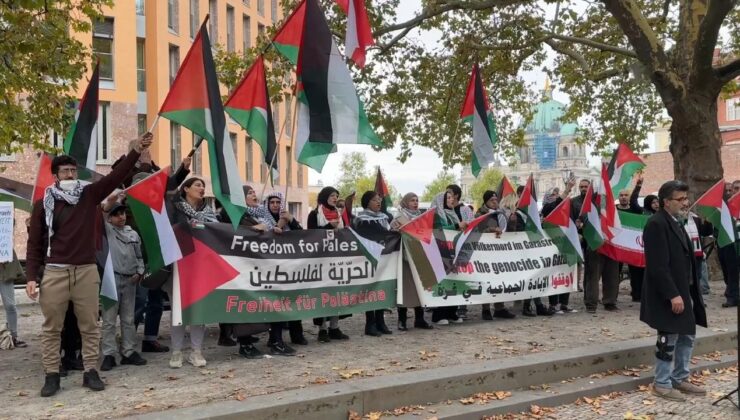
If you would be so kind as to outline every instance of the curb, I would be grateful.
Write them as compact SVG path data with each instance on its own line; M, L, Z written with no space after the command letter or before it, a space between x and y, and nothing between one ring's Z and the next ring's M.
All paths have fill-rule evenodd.
M359 413L389 410L399 407L458 399L480 392L495 390L510 390L559 381L641 364L653 364L655 337L647 337L619 342L592 345L555 352L540 353L502 359L371 378L251 397L244 401L221 401L193 407L146 414L130 418L150 420L170 418L189 419L211 418L220 419L275 419L295 418L321 420L339 418L346 419L349 410ZM697 331L694 353L700 354L736 348L737 330L726 332L714 332L700 327Z

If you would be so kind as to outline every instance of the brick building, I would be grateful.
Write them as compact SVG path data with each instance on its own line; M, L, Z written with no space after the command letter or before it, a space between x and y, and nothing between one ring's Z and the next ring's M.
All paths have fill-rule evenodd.
M277 0L138 0L116 2L113 7L104 9L105 19L95 23L92 33L78 35L91 46L100 61L100 99L98 129L98 151L97 170L102 173L109 173L111 164L128 150L128 142L146 131L154 120L174 78L205 16L210 15L208 28L212 44L221 44L228 51L241 52L255 45L258 35L264 33L267 27L278 24L284 15ZM303 221L308 211L307 168L297 164L293 155L291 127L287 127L283 137L279 139L277 162L280 172L275 189L288 192L289 210ZM176 165L189 153L197 139L190 131L161 118L154 130L153 159L159 166ZM267 180L267 170L261 150L233 120L227 119L242 180L260 191ZM35 151L0 157L0 164L4 169L3 176L30 184L34 183L37 160ZM191 167L193 174L209 179L207 148L203 145L196 153ZM24 222L28 215L17 211L15 245L20 257L24 259L26 238ZM281 126L284 119L292 120L290 102L272 104L276 130ZM52 145L62 148L63 136L51 134L49 140ZM76 96L80 98L88 82L82 81Z

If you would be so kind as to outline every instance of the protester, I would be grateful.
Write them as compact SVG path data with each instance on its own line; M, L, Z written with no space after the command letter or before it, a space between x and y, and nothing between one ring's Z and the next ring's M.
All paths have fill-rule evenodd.
M554 188L546 195L541 212L543 220L548 215L569 196L575 183L575 179L571 178L566 183L566 187L562 194L559 193L559 188ZM550 307L549 311L556 314L573 313L579 312L576 309L569 307L569 301L570 293L562 293L560 294L552 295L548 296L549 306Z
M28 347L26 343L18 338L18 319L14 286L15 280L26 278L22 268L14 250L12 262L0 263L0 296L5 311L6 319L6 326L10 333L12 342L14 348L21 348Z
M120 317L121 331L121 365L144 365L148 362L140 356L135 350L137 338L134 326L134 312L136 292L136 288L144 273L144 264L141 248L141 241L138 233L126 224L126 206L117 202L108 210L105 228L109 252L114 272L117 297L117 301L108 308L103 310L102 342L103 360L100 371L108 371L116 366L115 354L119 352L118 344L116 340L116 320Z
M397 231L404 225L412 221L423 213L419 208L419 197L414 193L406 193L400 202L399 207L399 214L391 221L391 230ZM422 306L414 306L414 327L421 329L432 329L433 327L424 320L424 312ZM412 278L411 269L405 254L402 261L403 267L404 290L415 287ZM398 305L398 329L401 331L407 331L407 327L408 307Z
M553 316L555 313L555 309L551 307L547 307L542 303L542 299L539 296L532 299L524 299L522 302L522 312L523 316L531 317L540 316ZM525 231L525 222L521 214L518 211L514 211L510 214L507 226L507 231L514 232L521 232ZM518 186L516 193L520 198L525 188L524 186ZM536 309L533 311L531 306L533 301Z
M707 392L689 381L689 368L697 325L707 327L706 315L698 283L697 271L690 240L681 225L689 215L688 185L680 181L668 181L659 188L659 198L660 210L648 220L643 233L646 264L646 273L643 286L643 303L640 309L640 320L657 330L658 336L656 344L655 378L652 392L657 396L670 400L681 401L685 400L681 393L703 395Z
M307 229L340 229L345 227L341 216L341 212L336 207L339 193L334 187L327 186L320 191L317 198L317 207L309 213L307 221ZM319 327L318 342L327 343L332 340L346 340L350 338L341 331L338 324L340 317L338 316L328 317L329 323L329 327L327 331L327 318L315 318L313 323Z
M285 207L284 198L282 192L273 192L266 197L265 204L274 221L282 231L294 231L304 229L293 215L289 213ZM287 322L292 344L304 345L308 344L303 332L302 320L296 320ZM271 330L275 329L275 336L279 337L282 343L282 335L283 323L272 323Z
M205 183L201 178L191 177L182 184L179 195L173 200L174 213L172 217L173 224L182 223L193 224L218 221L215 211L205 200ZM190 332L191 352L186 360L195 367L204 367L207 363L202 354L202 346L206 329L205 325L190 325ZM186 327L182 325L171 325L171 338L172 352L169 364L171 368L180 368L183 364L183 356L182 351ZM168 281L164 287L168 295L172 296L172 281Z
M723 278L726 286L724 294L725 302L721 304L723 308L736 307L740 301L740 263L738 254L738 240L722 247L717 247L718 256L723 275ZM724 200L726 201L734 194L733 184L727 182L725 185ZM736 181L734 184L738 185L740 191L740 181ZM720 235L715 235L716 239Z
M134 148L120 165L109 174L93 184L77 180L77 163L74 158L62 154L52 159L51 170L56 183L46 188L43 199L34 204L31 225L27 245L27 295L35 300L39 295L37 288L37 276L40 266L46 265L42 281L43 289L40 295L40 304L44 318L42 341L42 359L46 376L41 395L47 397L56 394L60 388L59 362L60 335L69 301L73 302L82 339L82 349L84 368L83 385L95 391L105 390L105 386L95 369L98 359L100 331L97 322L100 278L95 264L95 224L91 223L100 215L98 204L113 191L135 164L141 152L151 145L153 135L147 132L135 143Z
M381 211L382 198L376 191L366 191L361 198L362 211L354 217L353 223L355 231L360 235L368 239L373 240L382 244L386 234L390 229L390 222L387 215ZM378 337L384 334L393 334L387 326L384 319L384 309L379 310L366 311L365 335Z
M499 208L498 196L495 191L488 190L483 193L483 204L475 215L476 218L488 214L493 214L484 222L485 224L482 228L482 232L487 233L495 233L499 238L502 233L506 231L507 225L507 217L502 209ZM517 316L508 310L503 302L493 303L494 310L491 314L490 304L482 304L482 320L491 320L495 317L505 319L511 319Z
M648 215L653 215L659 210L659 206L658 197L655 195L649 194L644 199L643 214Z
M684 224L684 228L689 236L692 244L693 253L698 276L700 281L700 289L703 295L709 294L708 271L706 260L706 256L702 246L703 238L713 235L713 228L712 224L702 220L699 216L693 213L689 213L686 224Z
M616 208L621 211L639 215L644 214L645 210L639 204L638 200L643 182L643 176L638 172L635 186L631 193L628 189L620 192L618 202ZM628 265L628 269L630 278L631 296L633 302L641 302L641 297L642 283L644 275L644 268L632 265ZM619 271L621 274L621 262Z

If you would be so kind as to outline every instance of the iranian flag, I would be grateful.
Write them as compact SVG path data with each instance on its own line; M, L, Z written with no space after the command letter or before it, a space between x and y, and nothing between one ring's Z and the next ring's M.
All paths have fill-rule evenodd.
M161 268L173 263L183 257L180 247L176 239L165 205L165 197L169 168L165 168L139 182L126 190L127 198L127 203L135 220L146 251L149 271L153 273Z
M358 67L363 68L365 64L367 49L375 43L373 38L369 20L365 4L365 0L337 0L337 3L347 16L347 25L345 39L345 53Z
M296 157L299 162L321 172L329 153L336 151L336 144L364 144L380 146L381 142L370 125L362 103L356 92L350 73L333 39L331 31L317 0L306 0L304 25L299 54L297 70L298 84L297 93L298 103L297 108Z
M511 195L516 195L516 190L507 177L504 175L501 180L497 189L497 196L499 201L500 201L507 197Z
M604 228L602 222L596 195L591 184L590 184L583 201L579 217L583 222L583 236L588 246L592 250L597 250L604 244L605 240Z
M489 107L478 64L474 64L471 76L468 86L460 117L463 120L471 123L473 130L473 137L472 172L477 177L481 170L486 167L495 160L494 153L494 146L497 142L498 136L493 114Z
M569 265L574 265L584 260L576 226L574 221L570 218L571 210L571 199L567 196L543 221L543 227L545 231L557 247L559 251L566 259Z
M351 227L347 227L350 231L355 237L358 242L360 249L368 260L373 266L377 266L379 260L381 256L384 246L379 243L367 238L363 237L353 229Z
M201 27L181 66L166 98L159 112L161 116L188 128L203 139L207 140L210 172L214 194L228 214L235 227L246 210L245 198L233 148L230 140L213 59L211 46L206 28L206 19Z
M727 200L727 205L730 211L731 216L736 219L740 219L740 193L737 193Z
M376 181L375 184L374 191L380 195L383 201L382 202L381 209L384 213L390 205L392 207L392 199L387 185L385 181L381 171L379 167L377 169Z
M615 235L601 246L598 250L598 252L616 261L639 267L645 267L644 244L642 236L644 227L650 216L646 215L634 214L628 212L618 211L618 215L621 227L615 231Z
M260 55L234 90L224 105L226 111L259 145L263 153L265 164L272 169L273 180L276 176L278 171L277 159L273 159L277 149L277 144L271 106L267 86L263 56Z
M412 258L422 284L425 288L429 288L444 280L446 273L444 265L437 242L433 235L434 223L436 213L435 209L429 209L421 215L410 222L402 226L399 230L402 234L405 252Z
M288 17L274 37L271 44L276 48L278 52L295 65L298 63L299 51L302 42L304 26L304 22L306 13L306 0L302 0Z
M97 133L98 111L99 83L99 64L96 64L92 76L83 96L78 105L75 115L75 119L71 128L66 135L63 147L64 153L76 159L79 167L84 170L80 174L81 178L86 179L90 178L88 171L94 171L96 167L97 153Z
M613 230L620 228L620 220L618 216L613 192L608 175L608 170L606 164L602 163L601 177L600 181L597 185L596 193L598 197L597 200L599 210L602 221L602 227L607 239L611 238L614 234Z
M533 241L542 239L544 235L542 229L539 212L537 205L536 193L532 174L528 179L527 183L517 204L517 211L524 220L525 224L525 231L530 240Z
M723 198L725 180L720 180L703 194L695 203L697 213L713 224L718 233L717 243L721 247L729 245L735 242L735 233L733 220L729 208Z
M619 192L625 189L629 184L634 174L643 169L646 165L626 144L621 143L615 151L608 166L609 182L613 191Z

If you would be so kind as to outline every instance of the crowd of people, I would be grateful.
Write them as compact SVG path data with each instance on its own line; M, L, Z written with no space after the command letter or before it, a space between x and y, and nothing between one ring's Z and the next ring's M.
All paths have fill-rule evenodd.
M117 161L110 174L93 183L78 180L76 160L64 155L54 158L51 169L56 182L45 191L44 199L35 204L30 218L26 268L27 294L39 301L44 318L40 342L45 381L40 395L48 398L60 390L60 378L70 370L83 370L83 385L97 392L106 388L97 371L113 370L118 364L140 366L148 363L137 350L139 325L144 325L141 353L170 353L169 367L180 368L185 361L198 368L208 364L202 350L206 325L171 326L171 349L158 341L164 299L172 293L171 267L146 275L147 256L121 190L142 180L159 169L148 154L152 134L146 134L132 143L128 154ZM693 215L686 214L685 184L678 183L645 198L643 207L638 202L643 179L638 175L633 191L619 191L617 208L627 212L650 215L666 213L673 220L681 220L679 236L687 249L659 249L663 234L652 233L654 216L645 231L646 268L628 266L633 302L650 302L641 306L641 318L659 331L657 358L662 363L655 387L664 390L661 396L677 398L670 382L680 390L686 378L681 367L672 373L666 366L677 352L683 360L697 324L706 325L706 319L699 316L677 315L708 290L705 240L713 234L713 226ZM343 218L344 203L335 187L325 187L319 192L315 208L308 215L306 229L343 229L347 219L357 233L371 240L382 241L388 231L396 230L422 214L417 194L408 193L401 199L396 217L383 208L383 197L374 191L363 192L360 201L363 210L349 218ZM519 186L517 195L500 199L494 190L485 191L477 211L461 201L462 189L454 183L434 198L436 227L463 231L475 217L489 214L481 229L499 235L508 231L524 231L525 216L516 211L517 196L525 189ZM238 354L249 359L263 358L263 351L256 346L258 333L268 332L267 348L271 355L294 356L294 346L308 346L301 321L290 322L221 324L218 345L238 347ZM167 209L173 223L231 223L228 213L205 199L205 180L189 176L190 158L186 158L169 179ZM586 312L595 313L600 302L605 311L619 311L617 300L622 264L582 244L584 251L582 290ZM305 229L287 209L282 193L270 193L261 202L252 186L244 186L247 208L238 224L254 231L280 233ZM116 303L99 311L100 272L105 263L96 252L96 243L101 236L106 237L115 275L118 298ZM570 292L521 302L521 315L531 317L578 312L570 303ZM469 308L454 306L432 308L430 321L425 320L425 309L415 306L413 328L427 329L465 321ZM5 263L0 271L0 288L14 347L26 346L19 338L10 278L18 278L18 267ZM738 305L738 253L734 245L718 249L726 284L725 307ZM347 315L313 319L320 343L349 340L339 325ZM385 321L387 310L366 311L364 334L375 337L394 333ZM555 187L544 194L541 213L544 218L569 196L577 181L571 178L562 192ZM482 320L516 318L511 302L482 305ZM591 181L584 179L577 183L579 194L572 198L571 215L581 230L580 211ZM398 330L407 331L408 308L398 307ZM697 275L680 281L675 278L677 267ZM727 194L740 191L740 180L728 185ZM190 353L184 357L186 329L189 329ZM120 345L116 338L117 323L121 332ZM679 294L683 302L680 308L674 301ZM700 292L698 297L688 291L690 286ZM287 328L291 346L282 336ZM669 275L656 268L663 266ZM102 330L97 324L102 316Z

